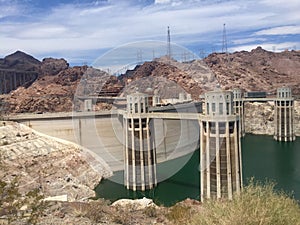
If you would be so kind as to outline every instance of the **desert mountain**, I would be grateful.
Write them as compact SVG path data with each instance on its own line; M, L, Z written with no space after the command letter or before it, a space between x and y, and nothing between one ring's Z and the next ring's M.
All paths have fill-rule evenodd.
M164 57L137 66L133 70L129 70L124 74L118 77L110 75L105 72L87 66L75 67L70 67L65 59L58 59L48 58L40 62L23 53L19 52L5 58L7 63L7 58L11 60L17 58L18 63L23 56L28 60L28 65L24 66L24 70L29 68L32 64L39 66L39 75L37 80L28 88L21 87L7 95L5 100L9 106L8 108L10 112L48 112L71 111L72 107L74 94L81 95L100 95L111 94L124 96L128 93L138 90L142 92L146 92L150 90L151 94L155 91L164 98L178 98L179 93L185 92L191 94L193 99L198 99L200 95L206 91L213 90L218 84L224 89L229 90L237 87L247 91L264 91L275 93L277 87L285 85L292 87L294 95L300 95L300 51L286 51L278 53L270 52L265 50L258 46L257 48L249 52L245 51L230 53L214 53L202 60L195 60L187 62L178 62L173 60L169 60ZM100 104L98 109L109 108L110 106L106 104Z
M25 53L20 51L16 51L16 52L10 55L9 55L2 59L0 59L0 69L6 69L22 71L30 71L39 72L40 68L41 62L33 57Z

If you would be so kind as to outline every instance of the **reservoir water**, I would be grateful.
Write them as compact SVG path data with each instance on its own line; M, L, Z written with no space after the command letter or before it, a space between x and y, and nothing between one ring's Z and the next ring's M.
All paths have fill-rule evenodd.
M272 136L254 135L247 134L242 140L243 177L245 185L251 177L258 181L263 181L270 180L276 183L276 189L281 190L293 195L298 200L300 200L300 138L298 137L295 142L284 143L273 140ZM147 197L153 199L156 204L162 204L166 206L172 205L179 201L189 198L200 200L200 169L199 149L193 153L180 158L159 164L157 170L158 176L162 177L166 174L170 174L166 171L172 170L172 167L186 161L189 158L188 162L175 174L171 177L158 184L156 188L152 190L143 192L135 192L128 190L121 184L123 181L123 172L121 171L115 173L112 178L103 180L96 189L97 198L104 198L113 201L122 198L138 198Z

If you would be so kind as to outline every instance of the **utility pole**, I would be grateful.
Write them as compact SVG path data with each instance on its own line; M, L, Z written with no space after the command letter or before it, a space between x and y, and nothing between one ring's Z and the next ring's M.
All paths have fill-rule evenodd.
M141 65L143 61L143 53L141 49L137 50L137 61L138 65Z

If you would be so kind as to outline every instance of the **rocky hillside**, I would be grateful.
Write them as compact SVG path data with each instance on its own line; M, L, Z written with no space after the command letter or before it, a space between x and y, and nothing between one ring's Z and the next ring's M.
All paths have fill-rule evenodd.
M222 53L213 53L203 60L196 60L182 63L161 58L151 62L146 62L140 66L120 77L121 80L125 80L126 84L135 81L132 90L136 85L143 91L148 86L156 90L163 95L166 87L170 87L170 84L161 84L164 82L172 81L178 86L177 89L173 88L174 92L173 95L178 95L179 89L191 94L195 100L206 91L211 90L218 84L225 90L231 90L237 87L245 91L264 91L275 94L277 88L286 85L292 87L294 95L300 95L300 51L286 51L278 53L270 52L259 47L249 52L244 51L226 54Z
M37 132L24 125L15 123L7 124L3 123L0 127L0 149L1 161L0 180L8 182L12 181L16 177L18 177L19 188L21 193L25 193L37 187L45 197L54 196L67 195L68 201L81 200L94 196L94 189L99 183L102 177L107 177L111 175L111 171L105 162L97 157L89 151L72 143L44 135Z
M25 53L20 51L16 51L16 52L10 55L9 55L2 59L0 57L0 69L14 70L23 71L30 71L39 72L40 70L41 62L33 57Z
M108 74L102 71L84 66L67 67L63 60L47 59L43 61L42 67L44 65L42 74L29 88L21 87L14 91L13 91L8 95L2 97L2 101L7 102L5 110L11 113L15 113L34 112L38 113L47 112L71 112L74 108L74 95L97 95L101 91L110 91L120 86L119 81L116 77L108 75ZM52 74L59 70L59 73L55 75Z
M169 61L165 58L161 58L151 62L146 62L140 66L136 67L134 71L121 75L119 79L125 83L129 84L126 91L128 93L132 92L137 87L139 91L144 92L148 89L151 88L153 92L157 91L162 98L178 98L179 93L185 92L191 94L194 99L198 99L200 94L201 94L208 90L212 90L216 85L217 81L207 66L201 61L194 61L187 63L182 63L175 61Z
M215 53L210 55L204 59L205 62L210 68L215 75L222 88L227 89L232 89L236 87L249 91L265 91L274 93L278 87L285 85L290 86L293 90L293 95L300 95L300 51L286 51L278 53L270 52L265 50L260 47L258 47L249 52L244 51L227 54L220 54Z
M61 71L56 75L45 75L39 78L28 88L21 87L11 93L6 100L9 102L8 109L9 112L21 113L26 112L53 112L68 111L72 111L72 102L74 94L76 90L77 85L83 75L87 69L87 67L74 67L72 68L68 68Z
M73 110L73 102L74 94L79 95L125 95L136 90L153 93L157 91L162 98L178 98L179 93L185 92L191 94L193 99L199 99L199 95L207 91L212 90L219 84L224 89L229 90L237 87L247 91L266 91L272 93L276 93L276 88L285 85L292 87L294 95L300 96L300 51L288 51L277 53L266 51L259 47L249 52L244 51L226 54L222 53L213 53L203 60L196 60L182 63L164 58L164 57L140 65L124 74L117 77L110 75L105 72L86 66L76 67L69 67L68 63L63 59L46 58L40 62L26 55L29 64L23 69L28 69L34 62L37 67L39 72L39 78L29 87L21 87L4 97L9 112L19 113L22 112L54 112L69 111ZM1 61L7 62L22 56L25 54L18 52ZM109 109L111 105L99 103L96 109ZM20 69L22 64L21 64L16 63ZM76 106L76 110L82 106Z

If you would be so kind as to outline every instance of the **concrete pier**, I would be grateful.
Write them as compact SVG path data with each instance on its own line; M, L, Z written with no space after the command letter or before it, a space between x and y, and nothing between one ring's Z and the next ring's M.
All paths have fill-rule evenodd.
M212 198L227 198L232 199L234 192L240 193L242 186L242 168L241 147L239 125L239 115L234 115L233 102L233 96L232 92L219 90L206 93L205 95L206 115L199 121L200 125L200 149L201 171L201 201Z
M149 104L147 95L138 93L127 96L127 113L125 113L123 118L124 142L124 183L127 189L135 190L145 190L154 188L157 184L156 169L156 150L154 140L154 130L149 128L150 120L147 116Z
M292 97L292 93L291 88L287 87L277 88L277 98L275 101L275 126L274 139L278 141L293 141L296 139L294 127L294 98Z

